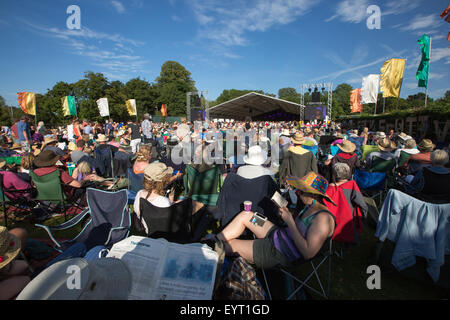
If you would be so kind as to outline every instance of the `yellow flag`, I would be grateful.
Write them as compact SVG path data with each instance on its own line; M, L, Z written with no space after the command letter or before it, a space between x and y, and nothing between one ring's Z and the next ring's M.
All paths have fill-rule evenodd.
M35 93L29 92L19 92L18 94L17 92L18 99L18 103L23 111L24 113L35 116L36 114Z
M405 64L406 60L404 59L390 59L384 63L381 69L381 77L380 86L383 93L383 98L390 97L399 97L404 73Z
M127 100L126 103L127 109L130 116L137 116L136 103L135 99L129 99L131 100Z

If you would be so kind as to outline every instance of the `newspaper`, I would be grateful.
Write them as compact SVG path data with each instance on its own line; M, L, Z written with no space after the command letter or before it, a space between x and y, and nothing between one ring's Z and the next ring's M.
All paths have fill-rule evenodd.
M218 254L208 246L197 243L183 245L169 242L164 239L156 239L133 236L114 244L107 256L117 258L125 262L132 275L132 287L128 300L211 300L213 291L218 261Z

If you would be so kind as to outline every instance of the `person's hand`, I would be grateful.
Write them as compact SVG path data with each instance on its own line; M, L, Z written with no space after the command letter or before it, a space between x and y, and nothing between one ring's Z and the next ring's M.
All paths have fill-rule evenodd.
M284 207L279 209L279 213L282 220L287 223L288 221L293 219L292 215L287 207Z

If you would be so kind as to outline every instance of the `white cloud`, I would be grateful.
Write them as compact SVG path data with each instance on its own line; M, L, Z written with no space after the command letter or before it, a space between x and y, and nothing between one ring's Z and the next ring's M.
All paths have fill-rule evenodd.
M340 2L337 6L335 11L335 15L327 19L326 22L332 21L337 18L344 22L355 23L359 23L367 17L367 9L370 4L368 0L345 0Z
M417 15L413 18L411 20L409 24L400 28L403 30L406 31L413 31L426 29L433 28L437 27L440 23L439 16L435 14L425 16L423 15Z
M320 2L311 0L232 0L225 1L215 0L208 0L204 1L196 0L192 0L191 3L196 18L201 27L199 34L201 38L206 38L223 44L227 46L246 45L247 41L245 37L245 33L258 31L263 32L275 26L290 24L300 16L304 14L314 5Z
M62 40L62 43L70 49L69 53L74 54L89 59L91 64L102 68L101 72L118 75L123 75L114 78L121 79L127 75L132 74L139 73L147 62L143 57L134 54L134 49L144 44L144 42L126 38L118 34L109 34L95 31L83 26L81 30L74 30L51 28L33 24L27 21L21 20L24 24L29 26L32 30L40 35Z
M383 6L381 12L382 15L396 15L403 14L410 11L415 9L420 6L422 0L397 0L393 1L389 1L384 5Z
M111 4L118 13L121 14L125 12L125 8L121 2L117 0L113 0L109 2L111 3Z
M449 64L450 62L450 49L446 47L444 48L432 48L431 51L431 55L430 60L431 58L431 63L439 61L443 59L447 61L444 63Z

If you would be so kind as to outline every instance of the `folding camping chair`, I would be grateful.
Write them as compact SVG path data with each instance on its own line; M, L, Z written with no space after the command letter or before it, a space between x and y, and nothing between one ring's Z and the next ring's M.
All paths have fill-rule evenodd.
M30 201L25 198L25 194L31 194L35 190L32 188L24 190L6 189L3 184L3 176L4 175L0 174L0 200L3 210L5 227L7 227L7 217L9 212L13 212L14 216L27 215L32 214L32 208L34 208L36 204L34 201ZM15 199L10 199L6 194L12 195Z
M127 172L128 176L128 203L129 205L133 205L134 203L137 192L138 192L143 189L144 174L135 174L132 168L128 168Z
M185 170L185 174L183 178L184 184L184 188L186 197L191 198L196 201L200 202L208 206L216 206L219 195L221 189L223 184L223 180L221 171L219 166L215 166L212 168L204 172L198 172L196 169L189 165L187 165Z
M193 203L192 205L192 200L188 198L180 202L175 203L171 206L166 208L161 208L155 206L145 199L140 199L140 219L138 220L137 216L133 215L134 220L138 230L145 233L147 237L156 238L163 238L171 242L184 243L190 243L193 234L192 217ZM142 219L147 226L148 232L145 231L142 224Z
M63 187L71 188L73 190L77 189L69 185L63 184L60 179L60 170L55 170L54 172L47 174L43 176L37 176L34 172L30 170L30 175L33 183L37 190L38 194L33 200L38 201L42 204L49 207L48 209L51 209L48 204L55 205L55 209L58 211L63 212L65 221L67 221L66 213L67 213L66 206L72 206L76 209L84 210L83 205L79 203L81 199L77 197L73 197L70 199L67 198L64 192Z
M292 264L294 265L288 268L281 266L276 267L283 273L288 281L292 283L293 291L288 294L287 300L291 300L304 286L325 299L329 299L331 288L331 259L333 255L332 241L332 237L329 237L324 243L320 251L311 259ZM310 265L312 269L311 273L308 274L304 280L301 280L293 274L301 265ZM325 290L324 286L319 276L318 272L319 268L328 260L327 289ZM266 290L270 300L272 300L272 296L268 282L265 270L261 268L266 288ZM314 288L307 283L314 275L320 288ZM295 286L296 282L300 284L296 289Z
M374 199L379 196L380 207L383 201L383 194L387 188L386 173L382 172L372 172L360 169L356 169L353 178L357 184L363 194L368 197Z
M55 244L54 249L61 252L76 243L84 243L88 251L99 244L108 247L128 237L130 231L131 219L127 204L127 190L124 189L117 192L108 192L92 188L88 188L86 194L88 204L88 208L72 219L56 227L50 227L38 224L36 226L44 229ZM85 221L83 229L76 237L68 241L58 242L53 234L58 231L67 230L76 226L83 222Z

